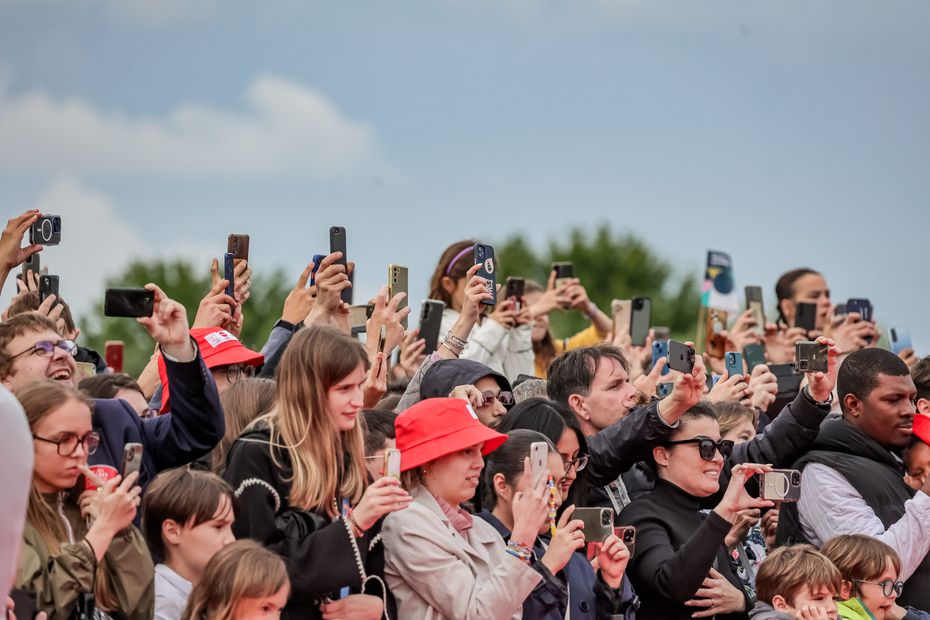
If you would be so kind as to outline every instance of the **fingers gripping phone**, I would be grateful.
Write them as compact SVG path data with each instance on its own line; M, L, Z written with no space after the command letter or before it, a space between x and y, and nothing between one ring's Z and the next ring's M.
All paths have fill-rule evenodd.
M724 356L725 366L729 378L737 374L744 375L743 361L743 357L741 353L735 352L726 352Z
M143 451L143 445L139 443L127 443L124 448L123 459L121 470L121 474L124 480L131 472L139 472L141 468Z
M635 550L636 532L635 526L618 526L614 528L614 533L624 544L627 548L631 557L633 556Z
M557 287L564 286L568 280L574 277L573 270L573 264L570 262L554 262L552 265L552 269L555 273L556 277L555 282Z
M405 296L398 306L398 311L407 307L408 303L406 295L408 292L408 268L404 266L394 264L389 264L388 271L389 300L399 293L405 293ZM408 329L408 317L403 317L402 324L404 329Z
M593 559L597 551L597 546L605 540L614 532L613 517L613 512L612 508L582 507L575 509L572 515L572 519L582 521L584 538L586 542L588 559Z
M796 342L795 357L795 371L801 373L828 372L828 346L814 341L800 341Z
M632 306L630 328L631 341L634 346L644 346L648 335L651 322L651 299L647 297L634 297L632 300Z
M39 290L40 304L49 296L54 294L59 302L60 301L59 286L59 275L39 275Z
M509 299L512 298L515 300L514 305L514 310L517 312L521 311L522 307L523 299L525 292L525 279L521 277L508 277L506 281L506 287L505 298Z
M546 476L547 468L546 463L548 452L548 444L545 442L533 442L530 446L530 461L532 476L532 483L534 487Z
M419 330L419 337L425 340L425 345L424 354L429 355L438 350L442 316L444 305L441 301L431 300L426 300L422 302Z
M146 289L124 288L110 288L106 290L104 304L104 315L110 317L152 317L154 306L154 293Z
M628 333L631 325L632 311L632 300L626 300L614 299L611 303L611 308L614 320L614 334Z
M797 502L800 498L801 472L797 470L783 469L785 470L775 470L763 474L759 474L760 481L759 485L761 498L766 500L790 502Z
M493 246L480 243L476 243L473 251L475 264L481 265L476 275L486 279L488 282L488 292L492 295L491 299L482 301L483 304L492 306L497 304L496 271L496 260Z
M342 227L334 226L330 228L330 253L341 252L343 256L336 263L345 266L348 275L347 245L346 229ZM341 296L342 301L349 305L352 305L353 296L352 287L342 289ZM353 277L350 275L350 282Z
M694 348L680 342L673 340L668 340L668 365L671 369L688 374L692 373L695 360L695 352Z
M40 253L36 252L24 261L22 265L22 279L26 282L27 273L31 270L37 278L40 274Z

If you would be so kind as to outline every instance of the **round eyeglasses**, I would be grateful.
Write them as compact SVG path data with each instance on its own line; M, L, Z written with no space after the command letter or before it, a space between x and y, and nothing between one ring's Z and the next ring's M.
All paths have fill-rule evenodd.
M77 346L75 342L71 340L62 339L57 341L38 341L28 348L10 357L11 361L28 354L35 354L40 357L51 357L54 353L55 348L59 348L69 353L72 357L76 355L77 351Z
M86 455L90 455L94 454L100 442L99 433L91 431L80 437L73 433L66 433L60 439L56 440L46 438L35 435L32 435L34 439L40 441L56 445L59 456L69 457L74 455L79 445L83 446Z

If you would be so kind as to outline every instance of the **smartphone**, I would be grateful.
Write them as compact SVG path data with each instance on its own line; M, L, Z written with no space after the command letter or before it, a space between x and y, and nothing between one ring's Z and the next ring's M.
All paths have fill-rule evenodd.
M116 340L114 341L107 341L105 344L105 356L104 354L106 365L115 373L119 373L123 372L124 345L123 341Z
M795 327L799 327L809 332L816 328L817 308L816 304L804 302L799 302L796 306Z
M889 330L889 340L891 344L892 351L896 354L898 354L905 349L912 348L911 338L908 327L891 327Z
M548 454L548 444L545 442L533 442L530 446L530 461L532 476L532 483L534 488L538 485L541 480L546 477L547 469L546 463Z
M670 328L665 326L653 326L652 328L654 340L662 340L667 341L670 337Z
M736 374L745 375L745 372L743 364L743 357L741 353L729 351L724 354L725 368L729 378Z
M32 225L29 230L30 244L36 244L50 246L59 244L61 239L61 216L42 215Z
M444 305L441 301L433 300L426 300L422 302L421 309L419 329L419 337L425 339L425 345L424 354L429 355L436 351L439 345L440 332L442 316Z
M496 273L495 255L493 246L480 243L476 243L473 251L475 264L482 265L476 275L488 280L488 292L492 295L492 299L482 301L483 304L492 306L497 304Z
M705 308L705 328L704 351L713 357L718 358L723 357L726 347L726 338L721 334L727 328L728 314L726 311L713 308Z
M401 475L401 454L400 450L389 448L384 451L384 476L394 477L399 480Z
M613 515L613 510L610 508L598 507L580 507L575 509L572 515L572 520L580 520L584 523L583 531L586 542L602 542L614 532Z
M573 264L570 262L554 262L552 265L552 271L554 271L556 277L555 282L557 287L565 285L568 280L574 277L573 270Z
M525 292L525 279L521 277L508 277L506 281L505 290L505 298L515 298L515 303L514 307L516 312L521 311L522 307L523 299Z
M104 308L104 315L110 317L151 317L154 307L154 292L141 288L108 288L105 293Z
M394 264L389 264L388 269L388 285L389 289L388 294L390 300L398 293L405 293L405 296L398 306L398 312L408 306L408 300L406 295L408 292L408 267ZM408 317L403 317L402 324L405 330L408 328Z
M36 252L24 261L22 265L22 279L26 281L27 272L31 270L37 277L40 275L40 253Z
M343 257L336 262L346 267L348 274L347 246L346 231L344 227L334 226L330 228L330 253L341 252ZM342 290L341 297L342 301L350 305L352 304L353 297L352 288L350 287ZM350 282L352 277L350 273Z
M845 317L846 314L848 314L847 309L847 303L840 303L835 306L834 314L834 318Z
M634 346L644 346L648 335L651 322L651 299L647 297L634 297L631 302L631 313L630 328L629 332Z
M40 304L50 295L54 294L56 297L56 302L60 301L59 286L59 275L39 275L39 290Z
M660 358L664 357L668 360L669 350L669 346L667 338L666 340L654 340L652 347L652 362L654 367ZM663 367L660 375L664 376L670 372L667 362Z
M624 300L614 299L611 303L611 309L614 320L614 334L629 333L631 323L632 311L632 300Z
M778 389L777 398L783 398L787 397L792 398L799 392L804 374L797 372L793 363L788 364L773 364L768 366L770 371L776 376Z
M752 311L756 324L755 332L760 335L764 335L766 319L763 305L762 290L761 286L746 286L744 290L746 299L747 309Z
M863 321L873 321L873 307L869 299L865 298L850 298L846 304L847 313L858 313Z
M635 526L618 526L614 528L614 533L624 544L627 548L632 558L635 548L636 534L636 530Z
M669 381L670 382L663 382L657 383L656 390L656 396L660 399L664 398L669 395L672 391L674 383Z
M757 366L766 364L765 346L761 343L754 343L745 346L743 350L743 356L746 362L749 374L751 374L753 369Z
M126 443L124 449L122 466L120 471L123 479L131 473L140 471L142 461L143 447L142 443Z
M367 304L365 305L356 305L350 306L349 321L352 335L366 332L367 321L372 315L374 308L374 304Z
M313 286L316 284L315 277L322 261L326 258L325 255L316 254L312 257L313 267L310 277L310 285Z
M9 595L13 602L15 609L15 618L18 620L32 620L39 612L37 604L37 596L35 592L21 589L13 589Z
M228 252L224 254L224 279L226 279L228 283L225 292L230 297L234 298L235 290L235 258L234 254ZM231 315L235 314L235 304L229 306Z
M248 234L229 234L227 242L227 252L233 255L236 260L248 260L249 256L249 243L250 239Z
M828 346L825 344L820 344L814 341L797 341L795 349L795 370L800 373L828 372Z
M785 469L779 469L759 475L760 498L767 500L789 502L797 502L800 498L801 472L797 470Z
M690 374L693 370L695 358L695 352L694 348L672 339L668 341L668 365L671 369L685 373Z

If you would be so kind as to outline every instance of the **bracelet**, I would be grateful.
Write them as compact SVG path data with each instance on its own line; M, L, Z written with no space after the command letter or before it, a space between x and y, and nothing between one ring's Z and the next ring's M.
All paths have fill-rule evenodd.
M346 517L347 517L354 531L353 532L356 538L360 538L364 535L365 531L364 529L360 527L356 520L355 520L353 511L350 507L346 513Z
M447 343L443 342L439 345L447 348L457 359L461 354L461 350L456 350L451 347L447 344Z
M528 547L515 542L512 540L508 540L506 550L507 553L525 562L529 562L533 558L533 553L532 549Z
M460 339L454 335L450 332L446 334L444 341L447 342L460 349L464 349L468 341Z
M813 404L818 407L824 408L832 406L833 400L833 393L831 392L827 400L821 401L816 400L810 392L809 387L805 386L803 389L804 396Z

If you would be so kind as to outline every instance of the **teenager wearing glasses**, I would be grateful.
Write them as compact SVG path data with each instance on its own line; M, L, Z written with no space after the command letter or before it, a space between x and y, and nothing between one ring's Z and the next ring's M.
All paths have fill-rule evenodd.
M137 486L138 474L132 473L124 480L118 476L106 482L89 502L78 503L72 490L86 469L88 457L98 449L100 438L92 428L91 402L70 387L51 380L44 380L30 385L16 394L25 412L32 433L35 465L28 507L23 549L19 562L15 587L35 594L38 609L47 613L51 619L72 617L75 611L92 611L93 607L121 618L151 618L154 595L152 584L155 568L139 531L131 525L140 502L141 487Z
M731 569L724 541L741 510L771 507L772 502L750 496L744 486L753 475L771 470L771 466L754 464L734 465L728 487L714 509L706 514L702 510L702 502L718 493L725 460L732 453L733 441L722 440L715 413L709 405L700 402L683 415L673 433L651 451L657 478L653 491L627 505L620 516L620 523L637 527L636 546L628 573L635 589L642 600L641 617L671 620L698 617L715 617L720 620L748 618L753 602Z

